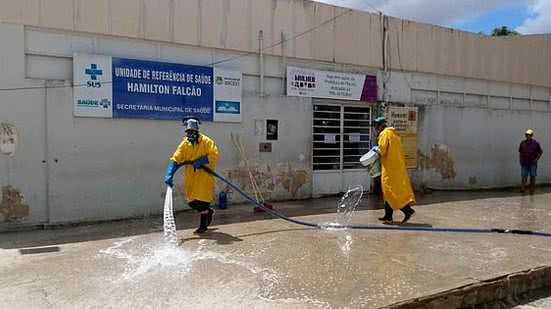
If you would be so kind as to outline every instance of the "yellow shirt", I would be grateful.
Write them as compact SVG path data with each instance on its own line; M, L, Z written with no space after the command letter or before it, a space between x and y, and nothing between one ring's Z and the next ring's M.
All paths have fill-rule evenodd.
M198 142L194 145L185 137L177 148L171 159L181 165L185 161L194 161L200 157L207 156L209 161L205 166L214 171L219 154L217 147L213 140L204 134L199 134ZM183 179L184 181L184 191L188 202L196 200L207 202L212 202L214 197L214 191L215 183L214 176L202 169L198 169L194 171L193 165L186 165Z

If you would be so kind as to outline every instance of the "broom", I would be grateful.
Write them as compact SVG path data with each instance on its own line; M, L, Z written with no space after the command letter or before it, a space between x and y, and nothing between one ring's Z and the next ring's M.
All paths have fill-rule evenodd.
M240 154L242 160L243 160L248 172L257 202L262 203L264 207L269 209L273 209L273 205L270 203L266 203L263 195L257 184L249 165L249 162L238 134L237 133L235 137L231 132L231 137L234 144ZM254 207L254 212L258 213L260 212L264 212L263 208L258 207Z

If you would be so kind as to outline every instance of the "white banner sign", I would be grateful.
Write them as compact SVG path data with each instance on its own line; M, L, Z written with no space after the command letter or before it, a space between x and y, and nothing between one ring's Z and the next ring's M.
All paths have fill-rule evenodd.
M242 106L241 102L242 94L242 72L228 71L216 68L214 70L215 79L214 90L215 97L214 108L214 121L219 122L241 122Z
M74 98L74 116L81 117L89 117L112 118L113 112L112 77L112 57L99 55L75 53L73 57L73 76L74 88L73 92Z
M375 75L369 75L345 73L338 72L314 70L289 66L287 69L287 95L291 96L312 97L374 102L377 100L377 83Z

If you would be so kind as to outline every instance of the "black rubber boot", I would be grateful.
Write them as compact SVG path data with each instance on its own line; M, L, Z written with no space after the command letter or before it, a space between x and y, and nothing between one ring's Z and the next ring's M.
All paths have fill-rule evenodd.
M412 207L408 205L401 209L401 210L404 214L405 215L403 220L402 220L401 224L404 224L408 222L412 217L415 213L415 211L411 208Z
M195 234L198 234L206 232L208 230L207 228L208 214L201 214L200 219L200 224L199 228L194 231Z
M215 213L215 210L211 208L208 209L207 219L207 223L206 225L207 227L210 226L213 220L213 217Z
M378 218L379 221L383 221L385 223L392 223L393 219L393 210L388 203L385 203L385 208L384 206L385 214L383 217Z

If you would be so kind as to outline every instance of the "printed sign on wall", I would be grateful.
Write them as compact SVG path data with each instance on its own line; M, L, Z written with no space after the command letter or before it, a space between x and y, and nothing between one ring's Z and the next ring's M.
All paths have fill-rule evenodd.
M288 66L287 69L287 95L292 96L311 97L360 101L373 102L377 101L377 81L375 75L367 75L315 70Z
M212 109L213 95L213 68L177 64L118 58L112 58L112 68L113 118L136 118L174 120L192 116L204 121L213 121Z
M73 90L74 102L74 115L81 117L91 117L112 118L113 112L113 97L111 84L112 78L112 64L111 57L98 55L82 54L75 54L73 58L73 80L74 86Z
M214 117L214 121L225 122L241 122L242 77L242 72L228 71L219 69L215 69L215 81L214 90L215 94Z
M268 140L278 140L278 120L268 119L266 122L267 126L266 124L267 131L266 138Z
M406 164L408 168L417 168L417 135L418 113L417 107L399 107L389 106L384 113L387 120L388 126L394 127L399 134L404 149L406 160Z
M75 53L73 58L74 82L74 115L78 117L127 118L167 120L179 120L185 117L195 117L204 121L224 121L241 122L241 72L236 72L219 70L208 67L111 57L107 56ZM223 114L230 113L230 118L218 117L219 113ZM215 86L215 77L223 83ZM217 100L226 104L216 104Z

